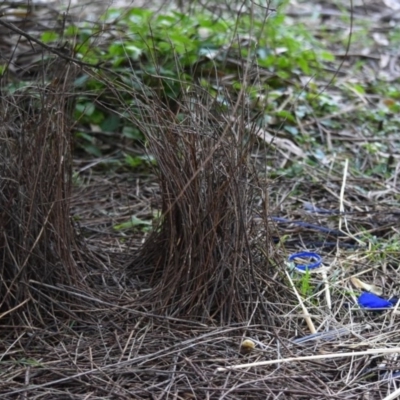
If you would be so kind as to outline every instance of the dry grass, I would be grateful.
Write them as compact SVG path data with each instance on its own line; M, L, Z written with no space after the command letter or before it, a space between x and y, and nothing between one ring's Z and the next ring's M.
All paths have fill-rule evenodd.
M156 157L159 167L155 175L126 173L126 169L106 173L95 165L105 160L72 160L70 107L71 93L69 84L77 71L64 62L48 86L38 81L34 86L2 98L0 138L1 189L0 398L95 399L380 399L396 391L398 378L398 310L370 313L359 309L351 277L380 286L388 297L397 293L399 246L382 248L371 239L371 235L394 241L399 213L397 188L398 168L386 182L360 176L332 162L328 172L305 165L302 176L266 181L262 167L266 160L284 164L289 162L287 154L275 152L257 139L242 96L232 99L234 112L229 113L198 89L183 94L173 113L155 96L137 97L141 114L130 115L134 119L148 122L142 127L149 142L148 151ZM306 277L288 269L283 261L290 252L315 249L323 256L325 269ZM163 215L152 234L117 232L112 227L134 215L151 215L153 209L162 208ZM240 350L245 338L253 340L255 349L247 353ZM356 150L353 143L349 152L337 156L344 163ZM72 163L81 183L72 187ZM291 161L302 165L303 159L292 157ZM310 321L317 332L310 336ZM71 214L80 222L72 225ZM43 70L47 78L52 71Z

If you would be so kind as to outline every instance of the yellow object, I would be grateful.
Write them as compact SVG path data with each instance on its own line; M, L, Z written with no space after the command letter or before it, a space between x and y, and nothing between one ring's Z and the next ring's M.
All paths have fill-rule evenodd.
M241 343L240 350L240 352L243 354L247 354L251 352L251 351L255 349L255 344L252 340L246 339Z

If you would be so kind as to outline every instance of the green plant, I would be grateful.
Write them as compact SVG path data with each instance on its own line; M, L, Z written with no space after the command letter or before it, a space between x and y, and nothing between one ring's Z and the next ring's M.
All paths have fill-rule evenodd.
M189 89L192 83L199 82L223 105L229 106L230 102L223 96L216 75L223 76L231 74L233 90L240 90L241 72L241 60L247 58L259 68L268 72L269 79L262 78L257 86L252 85L247 88L249 98L260 99L260 94L266 99L259 103L266 113L275 117L276 122L285 121L292 123L286 129L296 134L296 119L292 111L278 108L285 99L282 94L288 84L284 81L294 75L319 76L323 62L332 61L332 55L317 42L302 24L288 25L285 20L284 12L266 20L264 15L216 18L213 14L203 11L189 15L174 11L157 14L142 8L134 8L126 11L111 9L102 18L101 25L89 25L69 26L65 31L63 37L72 43L75 57L87 63L98 64L100 68L99 72L94 74L83 73L75 82L75 86L81 93L76 103L75 118L78 122L77 130L82 148L93 155L100 156L103 150L89 136L96 136L96 131L118 131L133 140L143 139L142 135L128 118L123 118L126 109L134 112L136 104L131 92L151 94L147 88L153 90L163 98L167 105L172 107L182 91ZM51 31L42 33L42 40L47 43L59 42L62 37ZM111 77L113 87L120 88L117 98L107 83ZM297 97L305 89L299 85L295 89ZM101 69L103 66L112 71L112 76Z
M301 295L305 298L306 298L310 297L313 293L313 287L311 284L311 275L309 270L308 269L303 273L305 274L301 274L301 278L299 280L299 287Z
M387 238L378 237L367 232L360 235L360 239L368 244L368 248L367 255L370 260L377 263L386 262L389 260L394 261L398 264L400 261L400 233L395 232Z
M143 219L136 216L132 216L128 221L119 224L113 225L113 229L117 231L132 230L139 230L145 232L151 230L152 225L152 221Z

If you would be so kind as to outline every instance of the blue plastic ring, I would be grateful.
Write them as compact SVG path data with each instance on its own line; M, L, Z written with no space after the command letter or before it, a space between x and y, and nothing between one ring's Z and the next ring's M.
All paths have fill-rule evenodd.
M293 261L298 258L308 257L316 261L307 265L303 265L299 264L295 265L296 268L302 271L304 271L314 269L320 267L322 262L322 258L318 254L311 252L301 252L290 255L288 259L289 262Z

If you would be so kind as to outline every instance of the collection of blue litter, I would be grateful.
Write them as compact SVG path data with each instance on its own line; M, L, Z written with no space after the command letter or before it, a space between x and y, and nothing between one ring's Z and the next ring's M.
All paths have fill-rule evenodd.
M312 270L320 267L322 263L322 257L316 253L312 252L298 252L290 255L288 259L289 263L293 263L295 268L301 272L304 272L308 270ZM387 309L393 307L397 303L398 299L394 298L387 300L372 293L367 292L363 292L358 298L358 304L363 308L367 310L374 311ZM301 258L308 258L312 261L308 264L295 264L294 261Z
M397 298L386 299L369 292L362 292L357 299L359 306L366 311L380 312L393 307L398 302ZM288 260L298 271L303 273L307 271L319 268L322 264L322 257L316 253L312 252L298 252L289 256ZM295 345L302 346L307 345L311 342L316 341L328 341L340 338L351 333L353 328L345 327L324 332L318 332L295 339L292 341ZM377 370L372 368L366 368L364 372L367 374L376 374L380 380L392 380L400 377L400 370L391 370L384 365ZM310 263L306 264L297 264L293 261L297 259L303 259L306 258L310 258Z

